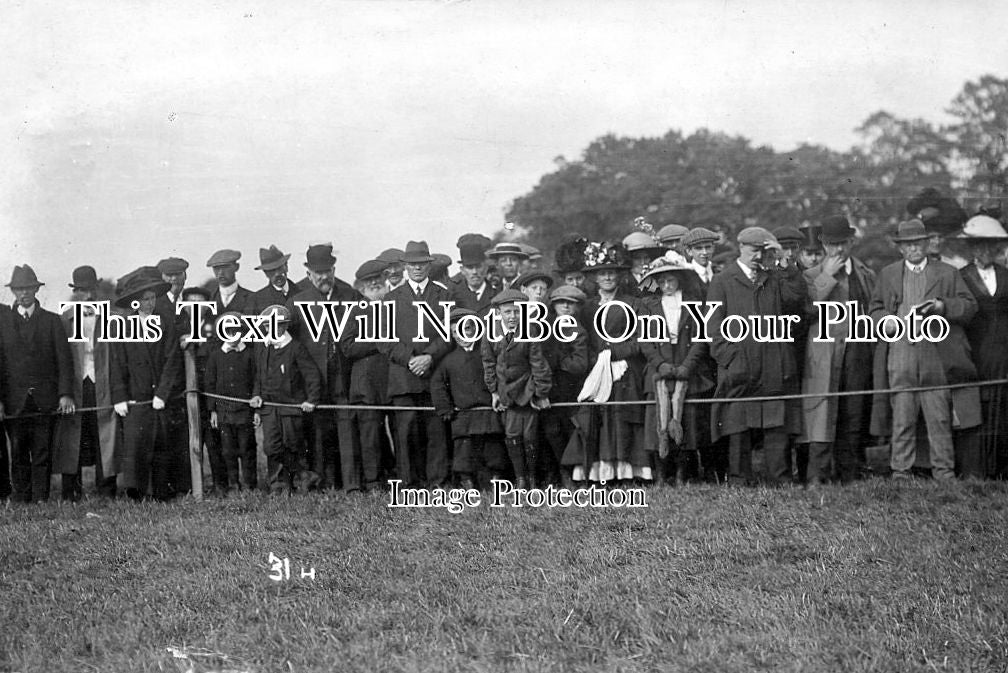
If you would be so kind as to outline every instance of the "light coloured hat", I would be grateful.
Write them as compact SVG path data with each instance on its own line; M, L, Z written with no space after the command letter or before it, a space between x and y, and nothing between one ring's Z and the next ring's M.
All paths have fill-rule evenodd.
M682 225L672 223L664 226L658 230L656 236L659 241L664 244L670 244L675 243L689 232L688 228Z
M628 252L632 253L642 251L655 252L655 254L661 254L662 248L649 233L641 231L634 231L623 238L622 242Z
M987 215L977 215L970 218L965 224L961 233L955 237L959 239L976 240L988 240L992 241L1003 240L1008 240L1008 234L1000 222L996 219Z
M755 247L768 247L778 250L782 249L779 243L774 235L763 227L748 227L739 232L737 240L739 244L748 245Z

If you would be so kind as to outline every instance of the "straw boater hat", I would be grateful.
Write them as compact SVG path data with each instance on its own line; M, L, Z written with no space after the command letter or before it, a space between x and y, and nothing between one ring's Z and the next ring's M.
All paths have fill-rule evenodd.
M650 263L649 269L637 284L643 289L652 291L657 289L657 277L663 274L670 273L680 274L680 285L686 282L697 282L699 278L691 264L681 255L674 251L667 251L664 255Z
M955 238L970 241L1008 241L1008 235L999 221L992 217L983 214L979 215L975 215L966 222L963 231Z
M513 255L525 259L529 259L529 254L524 250L520 244L501 242L486 252L486 256L490 258L495 258L506 255Z
M134 300L138 300L146 291L151 290L158 296L164 295L171 288L171 284L163 280L157 268L147 266L138 268L120 279L118 283L115 305L121 308L132 308L131 304Z

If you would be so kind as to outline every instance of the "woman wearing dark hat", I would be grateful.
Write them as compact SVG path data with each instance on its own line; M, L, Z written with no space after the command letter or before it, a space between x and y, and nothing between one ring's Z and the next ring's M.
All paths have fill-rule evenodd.
M159 298L164 297L171 285L163 280L155 268L141 267L120 280L115 305L143 319L161 318L162 338L152 342L121 342L112 344L110 375L111 397L115 412L123 418L123 449L119 484L132 499L139 499L149 493L156 499L165 500L175 495L173 480L179 471L178 458L169 443L166 403L184 390L182 356L172 322L157 314L156 307Z
M1008 378L1008 350L1005 346L1005 335L1008 330L1008 269L995 261L1008 245L1008 235L999 221L986 215L977 215L967 221L964 230L958 238L969 245L974 260L959 272L977 301L978 313L965 328L979 379L984 380ZM979 439L974 451L965 451L963 447L956 445L957 470L961 476L972 476L980 478L1008 478L1008 395L1004 386L985 386L980 389L982 423Z
M559 245L554 255L555 271L558 277L558 285L570 285L584 291L587 295L589 290L585 286L586 276L582 269L584 262L584 250L589 242L587 238L576 234L573 238L566 240Z
M644 380L647 399L659 399L659 404L646 406L644 429L648 451L653 452L657 483L663 482L666 475L674 474L676 484L683 484L689 472L696 473L699 466L696 462L700 449L709 446L709 414L707 405L684 405L683 400L688 395L708 392L715 387L704 366L706 352L702 345L693 342L695 323L683 308L683 301L703 301L704 292L695 269L678 253L671 251L652 262L640 282L644 295L640 301L640 315L656 316L664 328L662 342L640 343L647 361Z
M574 481L652 480L651 456L645 448L643 427L644 419L643 405L619 405L615 406L586 406L580 409L574 419L576 430L563 456L563 464L572 468ZM644 396L643 375L645 361L636 333L636 324L627 324L634 319L618 306L607 311L601 326L607 334L616 337L630 331L631 337L619 343L607 342L595 327L588 327L589 359L595 370L607 369L606 364L611 362L612 386L608 396L601 390L593 392L582 390L579 400L589 396L596 401L640 401ZM630 267L625 248L620 243L587 243L583 251L583 269L597 288L597 295L587 300L584 315L592 318L599 309L613 302L620 301L636 311L639 300L621 286Z

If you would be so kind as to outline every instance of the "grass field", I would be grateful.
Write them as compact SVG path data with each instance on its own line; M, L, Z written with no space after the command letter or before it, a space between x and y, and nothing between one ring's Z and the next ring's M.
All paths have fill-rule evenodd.
M6 506L0 519L0 671L610 670L789 671L1008 670L1008 484L893 483L878 479L845 488L765 490L703 486L649 491L647 510L507 509L475 508L455 516L443 510L389 510L382 496L297 496L282 499L259 495L165 505L87 500L76 505ZM269 553L290 559L290 580L272 581ZM315 569L315 578L300 578L302 566Z

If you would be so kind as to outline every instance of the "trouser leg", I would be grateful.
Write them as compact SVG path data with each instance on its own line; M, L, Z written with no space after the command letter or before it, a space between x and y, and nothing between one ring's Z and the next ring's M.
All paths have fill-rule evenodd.
M892 411L891 468L894 474L909 474L914 463L916 455L916 433L918 416L920 407L918 393L893 393L891 401Z
M355 420L351 411L340 410L336 412L337 428L342 487L347 491L357 491L361 489L363 468L362 463L362 447ZM345 399L339 403L346 403L349 401Z
M954 451L952 443L951 422L951 393L948 389L927 391L920 393L920 403L922 408L927 429L930 449L930 458L934 479L954 479Z
M397 476L406 486L419 486L423 484L426 478L423 472L426 460L421 443L421 434L418 427L419 412L411 410L395 411L394 419L395 431L395 447ZM397 396L392 399L393 406L415 406L413 399L409 396Z
M780 484L790 480L791 473L789 436L783 428L765 429L763 435L763 442L764 462L767 480L773 484Z
M827 482L832 478L834 466L833 457L833 448L830 442L809 442L807 445L807 464L806 473L808 483L823 483Z
M751 442L750 430L729 435L729 478L735 483L748 483L753 480L752 467Z

